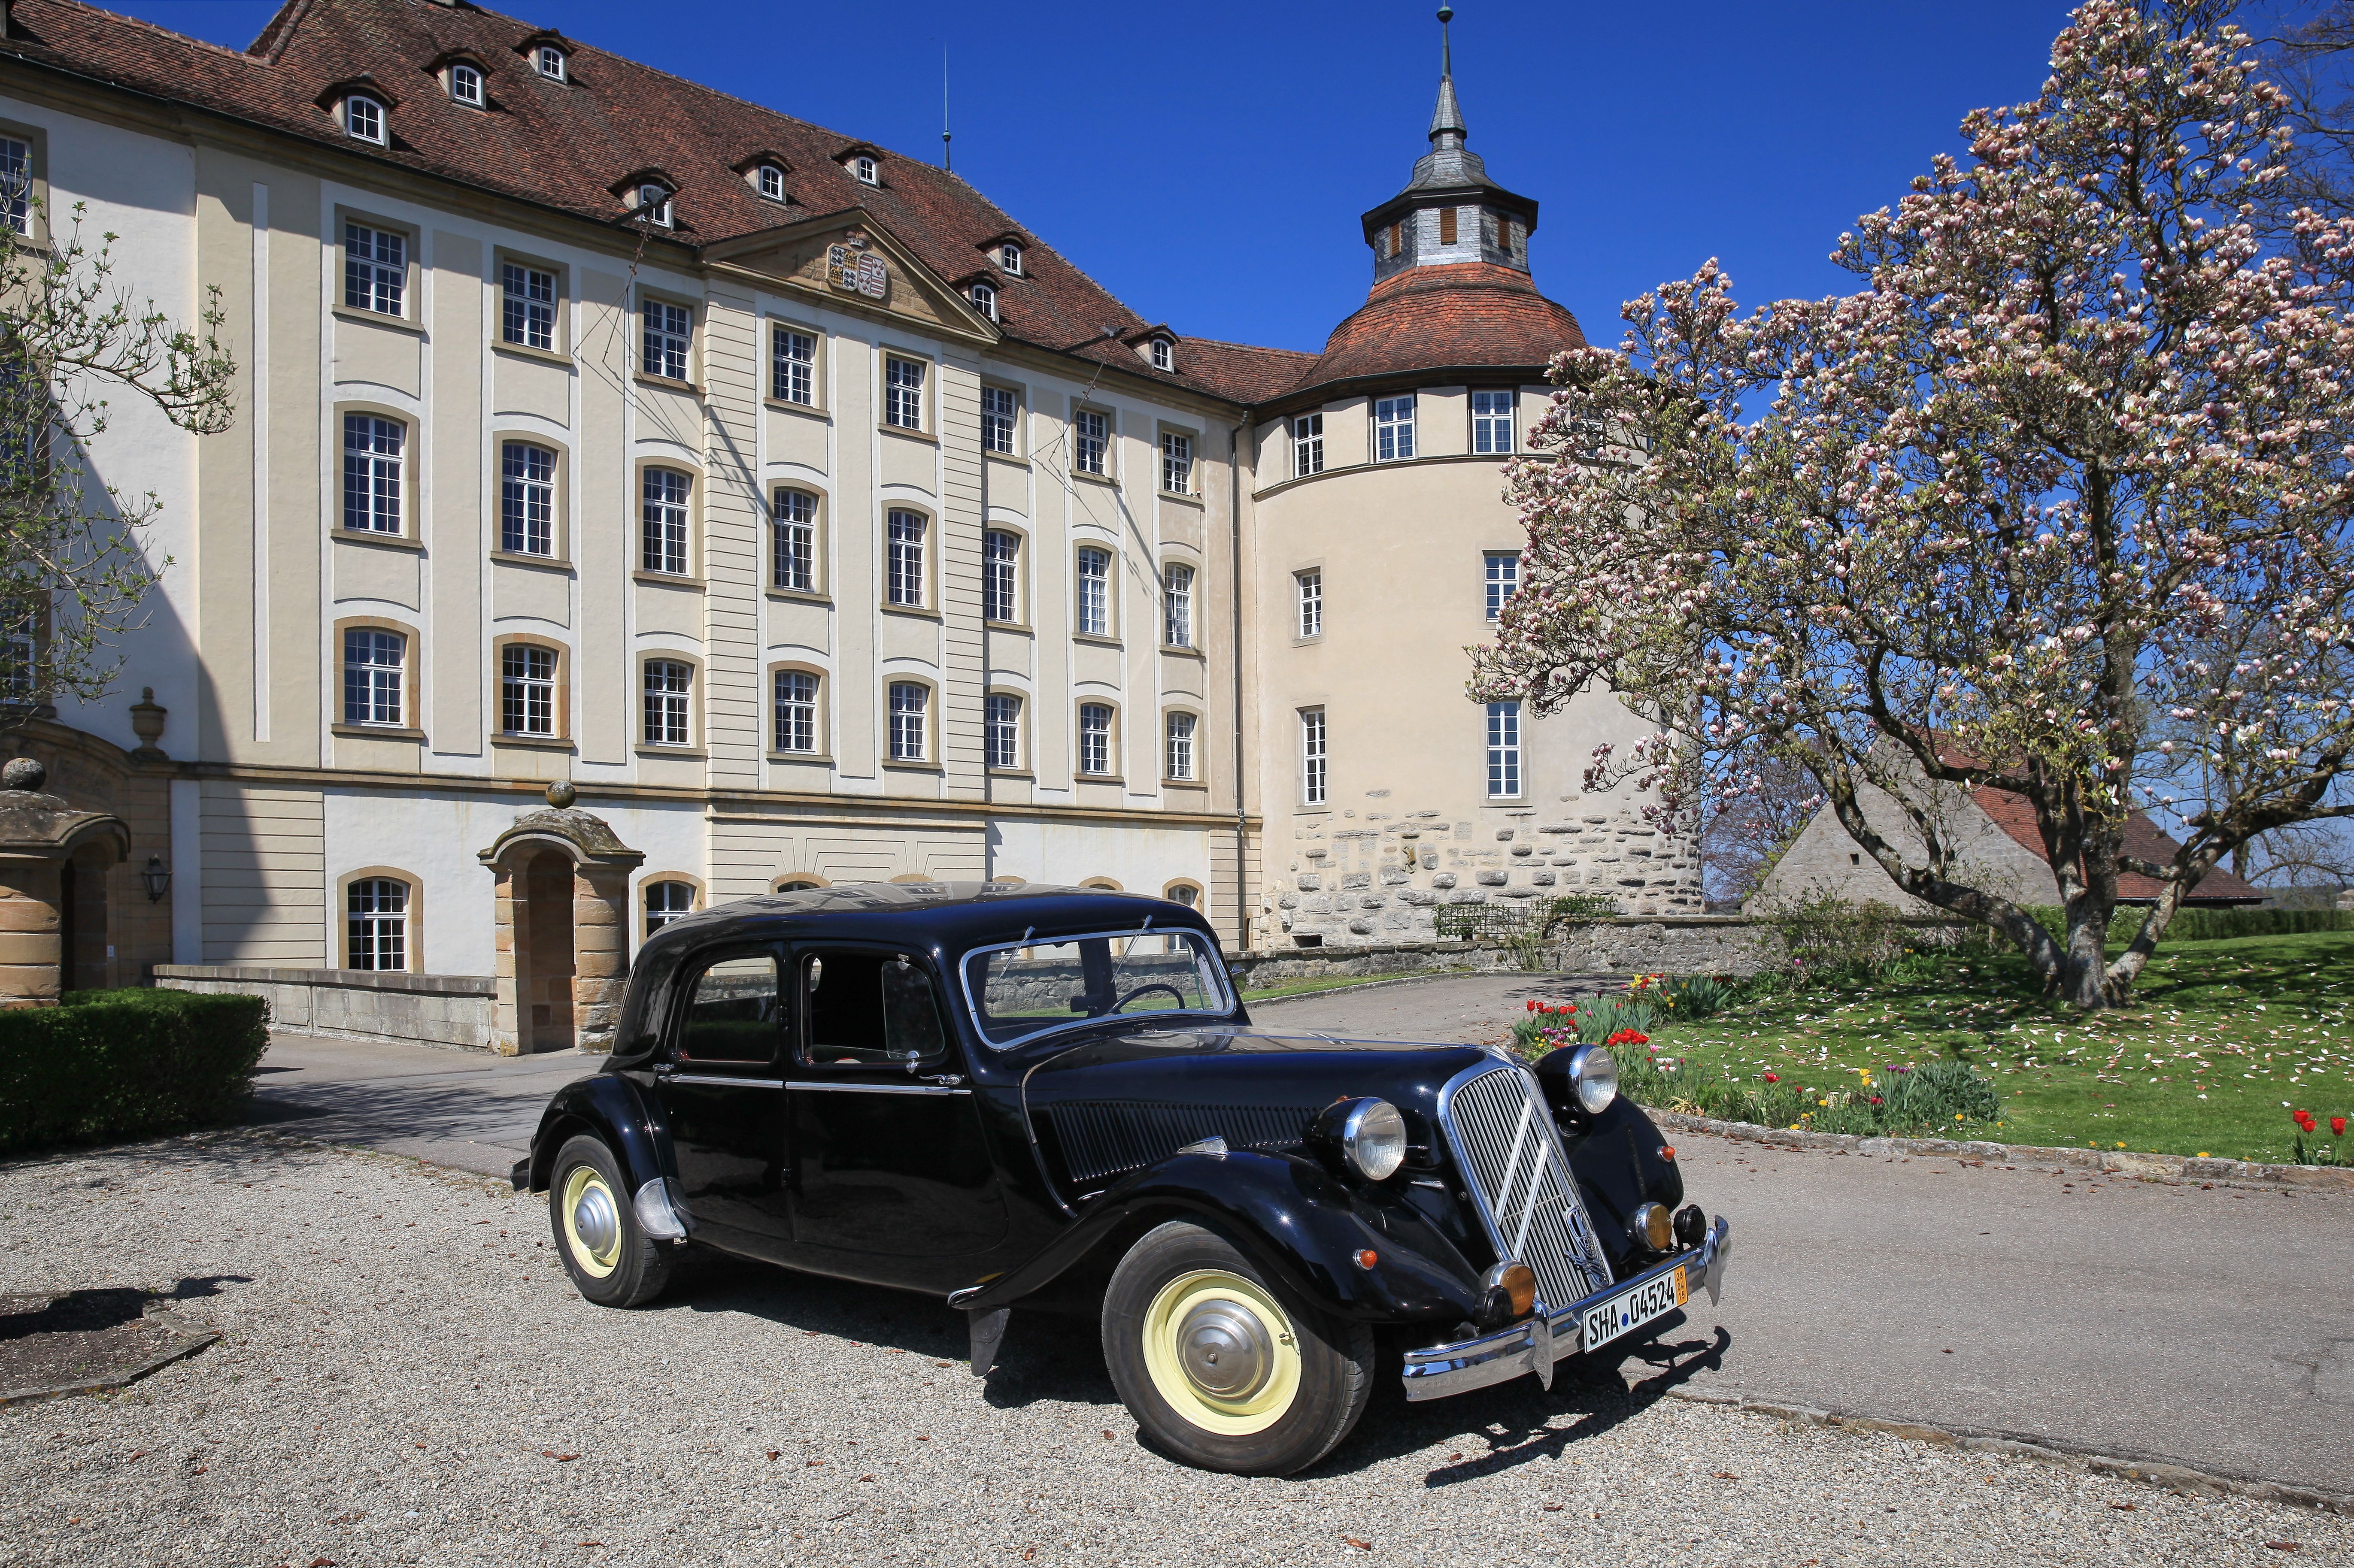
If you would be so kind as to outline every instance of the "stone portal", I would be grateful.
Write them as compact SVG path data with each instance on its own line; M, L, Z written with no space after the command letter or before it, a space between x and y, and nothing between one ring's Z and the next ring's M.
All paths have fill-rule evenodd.
M0 769L0 1006L54 1006L62 991L106 984L109 932L107 874L128 853L131 832L122 821L111 814L74 810L63 798L44 792L48 770L36 759L17 757Z
M627 976L626 936L630 875L644 856L622 843L602 819L574 807L574 787L562 781L547 787L547 808L525 812L477 857L496 877L494 913L496 1014L493 1047L506 1055L576 1046L596 1052L610 1051Z

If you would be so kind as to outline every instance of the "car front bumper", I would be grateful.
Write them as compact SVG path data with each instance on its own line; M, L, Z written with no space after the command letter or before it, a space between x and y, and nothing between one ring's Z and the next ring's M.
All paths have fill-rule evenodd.
M1548 1388L1555 1359L1592 1350L1617 1336L1599 1337L1593 1345L1581 1342L1581 1326L1587 1309L1684 1267L1706 1287L1712 1304L1720 1298L1723 1270L1731 1250L1729 1220L1715 1217L1699 1246L1674 1255L1643 1273L1617 1281L1575 1303L1545 1311L1501 1330L1466 1340L1405 1351L1402 1381L1409 1402L1450 1396L1532 1373Z

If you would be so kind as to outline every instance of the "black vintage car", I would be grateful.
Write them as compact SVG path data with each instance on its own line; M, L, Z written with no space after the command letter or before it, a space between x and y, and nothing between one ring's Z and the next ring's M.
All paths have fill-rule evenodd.
M1695 1288L1719 1291L1730 1228L1682 1202L1674 1155L1645 1114L1616 1095L1616 1065L1600 1047L1557 1051L1533 1066L1484 1048L1284 1033L1252 1028L1202 916L1175 903L1091 890L968 884L844 886L748 899L666 925L640 948L610 1060L554 1096L514 1184L548 1194L556 1243L581 1294L609 1307L638 1307L660 1295L684 1243L853 1280L938 1294L970 1315L974 1373L986 1376L1013 1308L1097 1316L1111 1377L1148 1439L1172 1457L1213 1469L1281 1475L1314 1462L1352 1429L1370 1394L1376 1329L1397 1337L1407 1398L1437 1398L1530 1373L1549 1386L1557 1359L1596 1351L1674 1312Z

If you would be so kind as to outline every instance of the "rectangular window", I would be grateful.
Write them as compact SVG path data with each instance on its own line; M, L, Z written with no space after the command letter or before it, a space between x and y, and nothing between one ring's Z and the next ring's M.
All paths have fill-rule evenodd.
M1322 595L1320 568L1295 573L1298 636L1304 639L1320 637L1322 630Z
M30 206L33 179L32 146L27 142L12 137L0 137L0 210L8 228L18 234L30 233Z
M1452 207L1441 208L1438 217L1440 244L1449 246L1456 244L1458 238L1458 209Z
M775 749L780 752L816 753L818 747L818 677L812 673L781 669L774 673L773 687Z
M556 652L551 649L530 644L509 643L502 649L501 699L502 731L510 735L550 736L556 736Z
M1327 798L1327 738L1325 711L1320 707L1300 710L1301 765L1301 794L1303 802L1311 805L1324 804Z
M781 488L775 493L772 518L772 587L794 592L815 592L816 500L812 494Z
M1298 417L1291 421L1293 477L1303 477L1322 472L1324 467L1322 415L1319 413Z
M885 422L889 427L919 431L925 428L924 403L925 365L917 361L891 357L885 357Z
M1165 777L1171 780L1191 781L1195 778L1194 738L1197 716L1190 713L1173 712L1167 715Z
M357 627L345 631L344 652L344 722L350 725L369 725L398 727L406 725L404 674L406 638L394 631Z
M510 261L503 264L503 339L506 343L550 352L555 351L556 274Z
M686 473L648 467L643 473L642 518L642 568L646 571L683 577L689 575L689 512L690 481Z
M349 221L345 227L345 303L347 308L398 317L404 313L406 278L406 236Z
M1518 797L1521 793L1520 704L1514 700L1487 704L1487 722L1488 795L1492 798Z
M1007 455L1016 452L1017 395L1011 389L984 386L981 390L981 433L984 450Z
M398 535L403 531L401 468L406 429L399 421L364 414L347 414L345 418L345 446L343 527L345 531Z
M1187 435L1164 432L1161 438L1161 490L1173 494L1190 494L1193 465L1192 442Z
M928 705L929 688L916 683L893 683L888 689L889 757L893 761L921 762L928 758Z
M553 556L553 514L556 453L527 442L503 443L501 549L508 553L546 556Z
M691 743L689 705L692 685L692 667L682 661L651 660L643 665L643 718L645 744L656 746L685 746Z
M650 299L642 302L642 372L648 376L683 382L688 380L692 324L691 313L686 307Z
M347 892L348 967L357 970L404 971L408 969L406 918L408 888L406 883L391 878L373 877L354 881Z
M1018 620L1017 575L1020 543L1018 535L1002 530L991 530L985 535L982 587L984 620L1011 624Z
M985 698L985 746L988 768L999 769L1013 769L1020 768L1020 716L1022 699L1017 695L1007 694L991 694Z
M1108 705L1083 704L1079 705L1078 772L1087 775L1108 775L1111 773L1113 710Z
M1517 590L1519 583L1520 557L1516 553L1492 552L1485 556L1486 619L1490 621L1498 620L1505 605Z
M1414 458L1416 450L1415 432L1416 401L1415 394L1375 399L1375 430L1376 461L1400 461Z
M1471 395L1473 452L1482 454L1504 454L1513 451L1513 412L1514 394L1509 391L1474 390Z
M1110 556L1107 551L1085 546L1076 552L1077 578L1076 630L1082 635L1110 636Z
M925 603L924 555L927 519L916 513L894 510L888 514L887 564L887 603L894 606L921 608Z
M1192 631L1194 570L1185 565L1170 565L1165 573L1164 622L1164 641L1169 647L1188 648L1193 647Z
M1105 475L1108 449L1108 419L1104 414L1082 409L1073 416L1073 464L1075 471L1100 476Z
M814 336L779 325L772 326L772 397L775 400L813 407L817 341Z

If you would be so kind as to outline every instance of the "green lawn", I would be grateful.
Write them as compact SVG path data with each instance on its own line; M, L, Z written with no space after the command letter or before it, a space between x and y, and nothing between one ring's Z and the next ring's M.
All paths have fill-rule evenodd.
M1995 1130L1970 1129L1968 1136L2034 1144L2062 1144L2276 1161L2290 1158L2294 1108L2312 1111L2327 1141L2331 1116L2354 1117L2354 931L2191 943L2158 951L2126 1009L2087 1017L2045 1003L2016 955L1918 958L1873 988L1783 995L1750 1001L1706 1021L1656 1026L1650 1043L1663 1057L1686 1057L1750 1081L1770 1073L1819 1093L1858 1087L1858 1072L1954 1058L1972 1063L1996 1085L2006 1108Z

